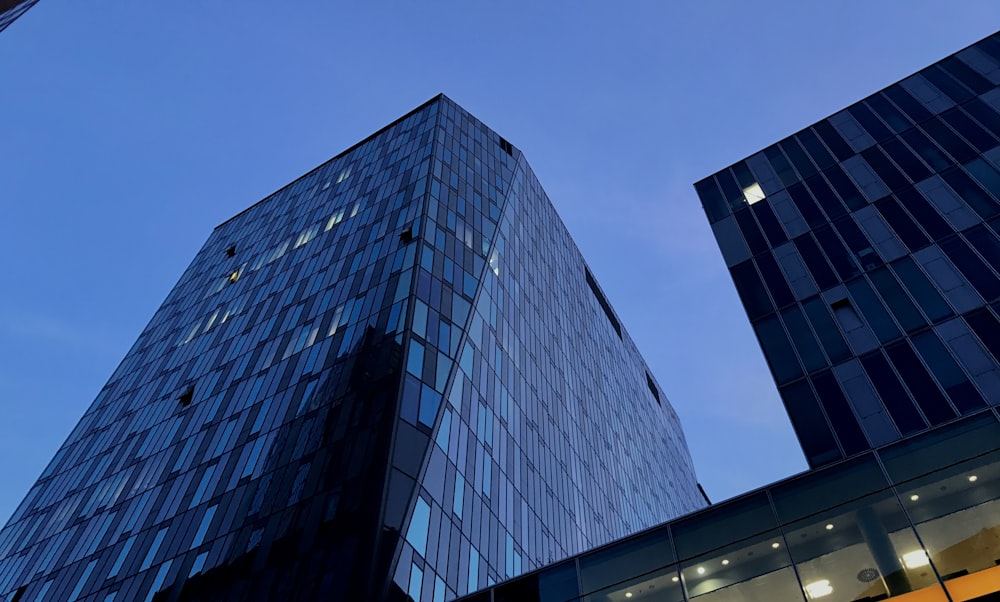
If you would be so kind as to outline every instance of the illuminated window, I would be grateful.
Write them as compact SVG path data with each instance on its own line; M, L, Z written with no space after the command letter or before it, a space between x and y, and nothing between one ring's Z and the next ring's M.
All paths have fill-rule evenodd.
M751 205L764 199L765 195L758 183L754 182L754 183L742 189L746 202Z

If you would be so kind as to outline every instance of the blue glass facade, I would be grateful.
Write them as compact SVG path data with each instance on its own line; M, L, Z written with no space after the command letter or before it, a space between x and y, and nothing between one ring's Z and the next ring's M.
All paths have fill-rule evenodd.
M441 95L216 228L0 535L0 597L27 600L450 599L696 509L702 502L677 416L621 325L519 150Z
M811 467L856 454L1000 403L1000 35L993 35L697 183L696 188Z

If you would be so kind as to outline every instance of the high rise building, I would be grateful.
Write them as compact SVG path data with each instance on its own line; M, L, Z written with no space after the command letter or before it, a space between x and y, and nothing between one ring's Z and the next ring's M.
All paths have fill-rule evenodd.
M38 2L38 0L0 0L0 32L7 28L10 24Z
M995 34L697 183L696 188L810 466L820 466L1000 403L1000 43Z
M441 95L217 227L0 534L0 595L9 600L304 600L451 599L703 506L678 418L604 295L519 150Z
M812 470L466 597L467 602L563 601L604 602L869 601L890 599L902 602L996 602L1000 597L1000 240L1000 34L996 34L696 184L697 190Z

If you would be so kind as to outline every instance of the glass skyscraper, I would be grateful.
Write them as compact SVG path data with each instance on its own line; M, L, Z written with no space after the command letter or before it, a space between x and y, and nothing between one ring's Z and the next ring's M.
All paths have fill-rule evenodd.
M19 17L38 2L38 0L0 0L0 33L5 29Z
M518 149L441 95L217 227L0 534L0 597L13 601L254 600L444 600L482 588L703 506L679 421Z
M468 602L808 602L866 602L889 599L905 602L995 602L1000 599L1000 231L1000 33L986 39L696 184L698 192L812 470L464 598Z
M993 35L697 183L696 188L811 467L822 465L1000 404L1000 57L1000 36Z

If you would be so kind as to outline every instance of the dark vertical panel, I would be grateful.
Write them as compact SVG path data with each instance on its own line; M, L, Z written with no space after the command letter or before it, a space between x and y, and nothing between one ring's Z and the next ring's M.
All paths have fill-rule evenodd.
M717 185L714 179L710 177L695 184L695 188L698 195L702 202L703 207L711 223L721 220L730 213L728 205Z
M783 274L778 267L776 261L771 253L764 253L756 258L756 262L765 284L777 308L781 308L794 303L794 297L787 283Z
M970 67L956 56L950 56L942 60L939 64L946 72L965 86L977 95L983 94L991 90L995 87L991 82Z
M757 181L751 170L745 162L741 161L732 166L731 168L739 186L744 189L758 182Z
M870 449L870 445L861 429L853 412L831 372L827 370L816 374L811 379L817 392L823 408L830 421L844 451L849 456Z
M955 231L920 192L914 188L910 187L896 192L897 196L903 205L920 224L924 231L928 233L933 240L939 240Z
M899 138L894 138L885 141L882 145L884 150L895 162L902 170L909 179L914 182L919 182L933 174Z
M947 168L954 164L952 160L948 157L935 145L933 141L918 128L912 128L900 136L934 171L939 171Z
M885 301L894 317L907 332L912 332L926 326L927 324L920 312L892 274L888 267L883 267L870 273L870 277L877 291Z
M824 290L834 286L840 282L838 278L834 273L818 246L810 234L807 233L794 239L793 243L804 261L811 274L821 290Z
M851 216L846 216L835 221L834 226L853 254L858 264L866 271L876 268L884 263L866 236L856 224Z
M909 250L913 252L928 245L930 241L912 218L901 206L894 196L887 196L874 203L875 207L885 220L889 224Z
M995 233L983 225L978 225L962 233L965 237L986 261L991 266L995 269L1000 269L1000 240Z
M967 321L980 340L987 348L995 359L1000 359L1000 322L994 314L986 308L982 308L964 316Z
M881 352L877 351L860 358L863 366L894 422L904 436L924 429L927 425L918 412L907 392L902 386L889 364Z
M835 159L830 154L826 148L813 131L809 129L805 129L796 135L799 141L816 164L821 169L825 169L835 163Z
M996 139L984 129L974 121L957 106L942 113L941 118L970 143L981 153L986 151L997 145Z
M815 174L817 170L805 152L794 137L781 141L779 145L793 164L795 168L803 179L807 178Z
M807 373L827 367L828 363L799 307L795 305L780 312L782 319Z
M852 353L847 344L839 328L833 319L825 302L817 296L803 302L803 307L826 352L832 363L836 364L851 357Z
M754 327L769 365L777 383L781 384L789 382L803 375L802 369L778 316L772 315L756 323Z
M787 188L800 180L778 146L772 146L764 150L764 153L782 182Z
M937 380L945 390L953 405L964 415L977 411L987 405L985 401L946 348L934 331L929 331L913 336L912 341L918 352Z
M993 35L977 43L976 47L986 53L997 61L1000 61L1000 35L994 33Z
M926 78L936 87L958 104L960 104L973 97L971 92L937 65L933 65L924 69L920 74Z
M723 194L733 211L738 210L746 205L742 188L738 186L732 174L727 170L722 170L715 175Z
M750 319L753 320L773 312L774 310L762 280L751 259L732 267L731 272L737 291Z
M882 92L903 111L907 114L914 123L919 123L933 116L922 104L910 95L906 89L899 85L893 85Z
M766 251L769 249L768 244L760 230L750 210L748 209L743 209L734 213L737 223L752 254L757 255Z
M938 424L956 417L956 413L948 403L944 395L918 358L908 342L904 340L888 346L886 350L891 362L903 379L911 394L931 424Z
M772 248L787 242L788 237L774 213L769 203L758 202L751 206L750 209L756 217L759 224Z
M849 112L875 140L877 143L893 135L892 133L862 101L848 108Z
M982 159L977 158L965 164L964 166L980 185L991 193L994 198L1000 199L1000 173L988 163Z
M869 107L897 134L901 133L912 126L909 120L884 97L881 94L877 93L865 100Z
M954 236L941 242L940 247L988 303L1000 297L1000 280L981 259L977 256L960 236Z
M941 172L941 176L952 188L977 214L986 219L1000 213L1000 207L995 200L988 195L977 183L962 170L956 166Z
M920 307L925 315L933 322L937 322L953 315L952 309L911 257L905 257L893 263L891 267Z
M861 154L875 172L888 186L892 190L896 190L909 185L910 183L907 179L891 161L885 156L880 147L877 146L864 150Z
M962 140L942 121L937 116L921 124L921 127L931 139L941 147L958 162L965 162L975 157L978 153Z
M868 202L858 189L853 181L844 171L840 165L835 165L824 171L824 174L845 204L852 211L856 211L868 205Z
M840 458L842 455L816 398L807 381L802 381L783 387L779 390L801 445L809 463L813 467L825 464Z
M874 293L865 278L859 278L848 283L847 287L866 320L876 335L880 342L885 343L901 336L901 333L882 303Z
M836 157L838 161L843 161L856 154L835 128L826 120L822 120L814 125L813 127L817 133Z
M817 201L830 220L835 219L847 213L846 209L825 180L822 175L817 174L805 180L806 185L812 194L813 198Z
M829 225L814 230L815 235L830 262L837 272L842 280L847 280L861 273L853 258L850 256L837 235Z
M995 136L1000 137L1000 114L990 106L978 98L974 98L962 106L969 114L987 129Z
M817 206L810 193L801 182L788 187L787 192L807 223L812 229L822 225L827 222L826 218Z

